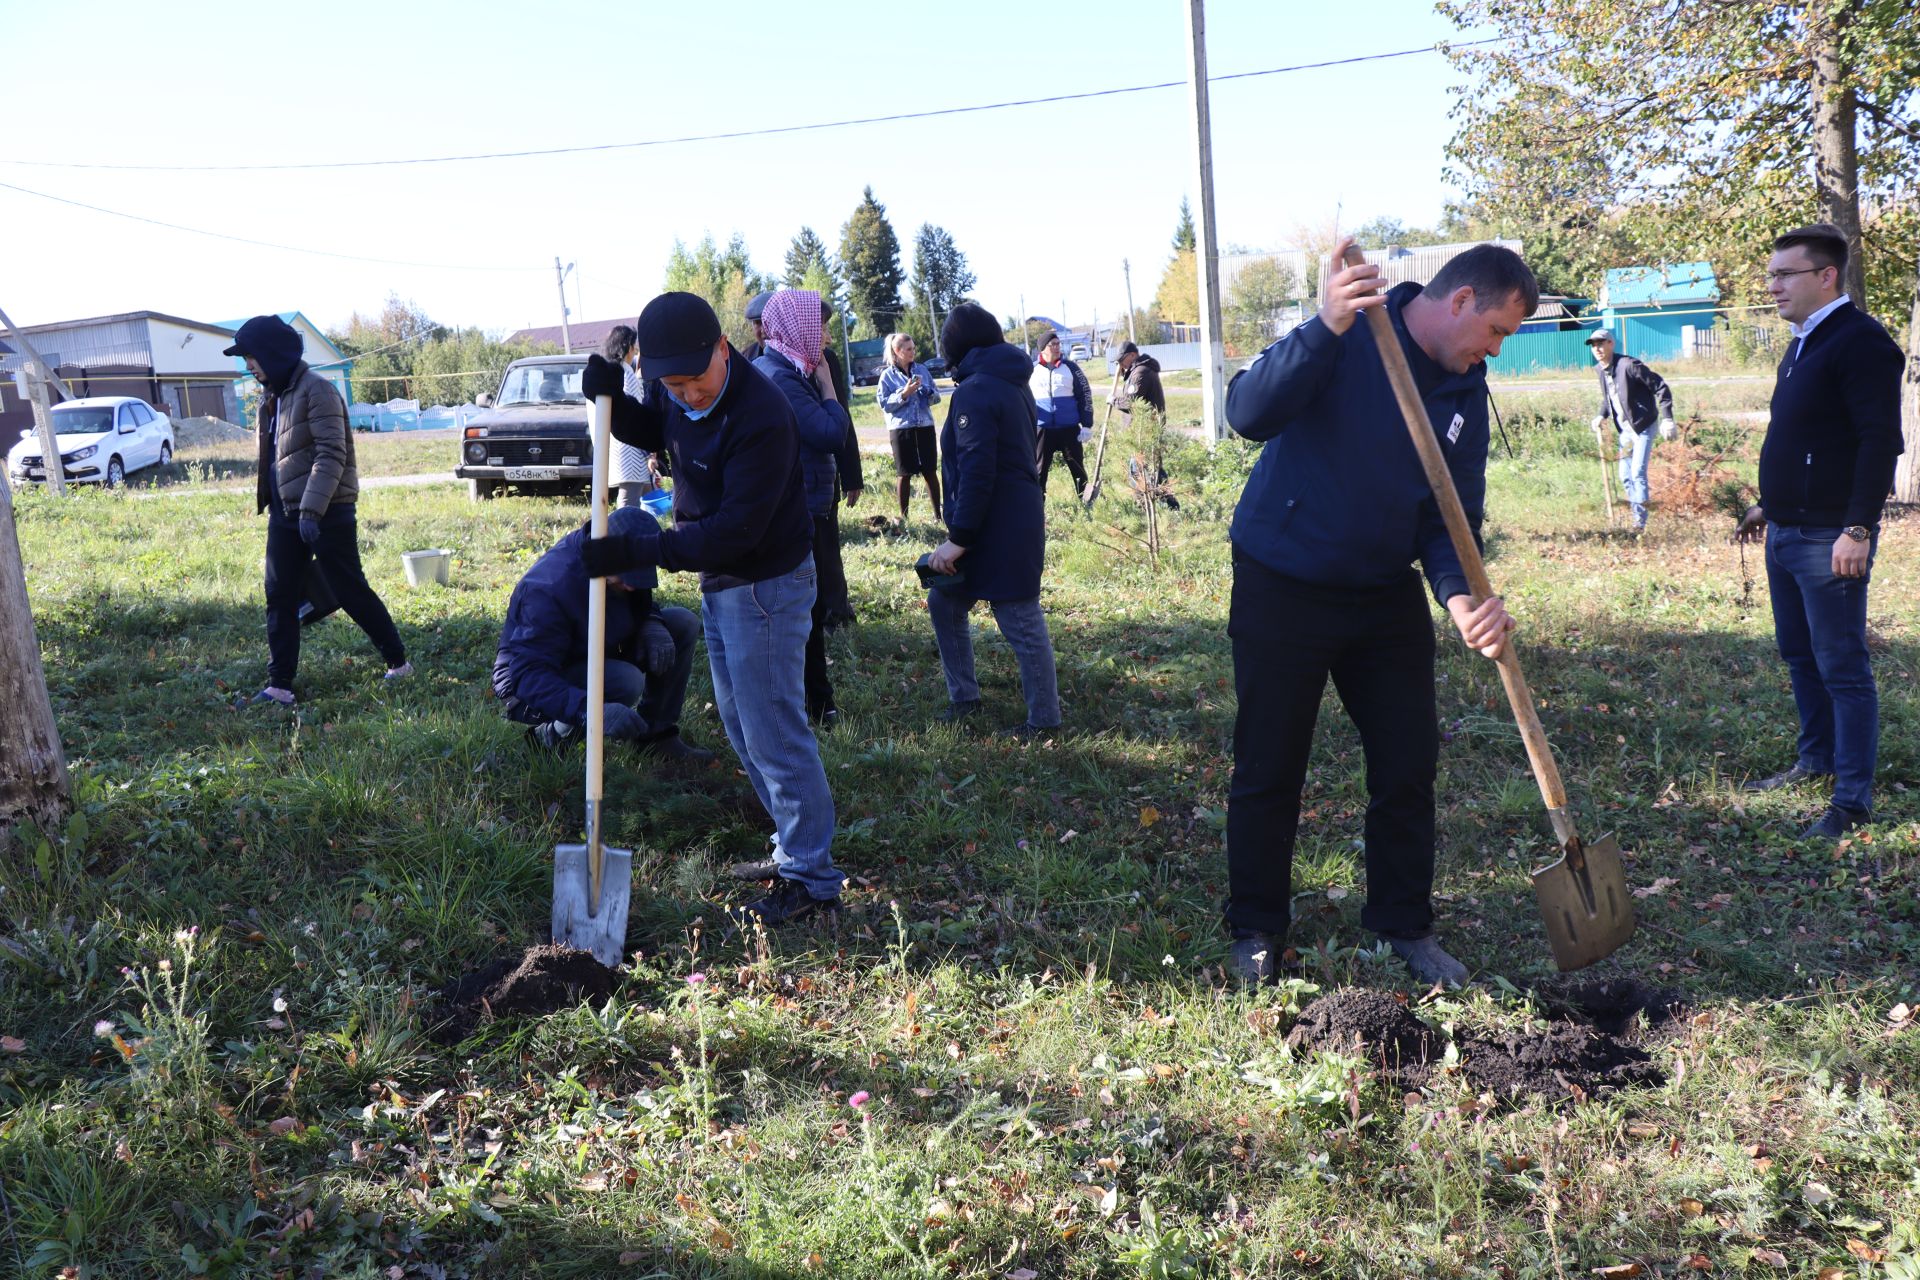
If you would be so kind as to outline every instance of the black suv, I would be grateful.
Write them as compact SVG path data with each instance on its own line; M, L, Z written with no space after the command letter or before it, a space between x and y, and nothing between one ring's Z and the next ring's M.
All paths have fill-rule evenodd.
M470 497L477 501L491 498L508 485L525 492L567 495L586 493L592 480L592 454L587 404L580 390L587 354L527 357L509 364L489 411L469 419L463 431L456 476L468 481Z

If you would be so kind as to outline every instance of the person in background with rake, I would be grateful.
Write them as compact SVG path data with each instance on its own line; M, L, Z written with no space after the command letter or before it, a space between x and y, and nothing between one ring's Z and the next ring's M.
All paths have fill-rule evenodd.
M1649 495L1648 472L1654 439L1670 439L1676 434L1671 391L1660 375L1636 358L1618 353L1613 330L1601 327L1585 340L1595 359L1602 407L1592 423L1597 434L1610 422L1617 427L1619 444L1619 478L1631 510L1634 532L1643 532L1647 524Z

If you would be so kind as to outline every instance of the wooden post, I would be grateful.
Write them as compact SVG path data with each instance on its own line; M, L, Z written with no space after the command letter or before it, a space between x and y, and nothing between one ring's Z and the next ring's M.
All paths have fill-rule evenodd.
M4 311L0 309L0 324L28 362L26 387L43 453L44 468L50 490L57 495L64 495L66 490L64 472L51 415L47 387L58 384L53 372L26 338L13 324Z
M1190 59L1190 84L1200 206L1196 230L1196 273L1198 282L1202 385L1202 428L1210 449L1225 436L1224 407L1225 374L1221 330L1217 240L1216 235L1210 130L1210 114L1205 43L1204 0L1189 0L1187 29Z
M22 820L31 821L45 833L58 832L71 805L71 786L46 684L29 603L9 487L0 482L0 705L7 709L0 717L0 848L4 848L11 828Z

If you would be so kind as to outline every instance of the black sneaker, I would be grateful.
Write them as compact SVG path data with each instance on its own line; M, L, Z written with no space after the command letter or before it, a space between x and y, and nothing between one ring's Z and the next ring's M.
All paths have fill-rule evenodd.
M711 763L715 758L714 752L691 745L676 731L637 744L637 754L650 759L674 762L692 766L701 766Z
M1802 782L1832 778L1831 773L1809 770L1796 762L1792 767L1771 775L1742 783L1742 790L1752 792L1766 792Z
M1235 929L1230 949L1229 968L1234 977L1244 983L1257 986L1275 982L1282 966L1285 949L1285 937L1246 929Z
M977 699L950 703L935 719L943 723L956 724L961 723L979 711L981 702Z
M801 882L783 877L776 881L771 891L764 897L739 908L732 913L742 926L757 923L772 927L795 921L817 913L831 916L838 912L840 901L838 895L825 899L815 898Z
M1800 840L1838 840L1853 828L1868 824L1871 820L1871 811L1854 811L1831 804L1823 816L1803 831L1800 836Z

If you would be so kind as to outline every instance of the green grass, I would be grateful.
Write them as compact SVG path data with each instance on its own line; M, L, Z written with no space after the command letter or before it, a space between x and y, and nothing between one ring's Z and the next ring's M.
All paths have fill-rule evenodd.
M581 517L580 505L538 498L471 504L454 484L365 493L359 522L367 567L411 646L419 677L383 687L378 657L344 618L307 633L297 715L231 710L263 677L259 522L222 491L145 503L114 494L15 497L36 625L80 804L67 830L15 842L0 891L0 1272L31 1275L866 1276L1560 1276L1636 1261L1666 1275L1702 1254L1718 1274L1774 1274L1757 1250L1778 1250L1792 1275L1920 1276L1920 1031L1887 1020L1896 1004L1918 1004L1920 523L1889 525L1873 589L1883 719L1879 824L1838 851L1793 843L1816 794L1742 795L1735 782L1791 759L1794 714L1760 585L1747 601L1722 520L1662 510L1643 541L1606 532L1576 409L1545 413L1491 469L1490 569L1523 626L1523 655L1585 830L1618 832L1644 927L1595 973L1684 986L1698 1012L1662 1053L1670 1083L1573 1106L1492 1107L1451 1076L1414 1098L1328 1058L1291 1058L1279 1040L1304 990L1244 994L1224 980L1222 831L1233 715L1225 528L1252 453L1182 445L1171 462L1184 502L1157 573L1138 554L1139 517L1114 497L1083 522L1054 481L1046 596L1068 725L1057 743L1022 749L934 725L945 694L910 566L937 533L869 534L864 506L842 522L858 624L830 642L845 724L821 743L838 805L837 859L855 878L839 928L725 938L726 862L763 849L767 827L730 771L679 781L610 757L611 836L637 850L630 967L614 1000L435 1046L422 1016L438 983L545 934L552 846L576 830L580 763L533 754L486 692L499 620L518 572ZM1492 981L1422 1011L1457 1032L1519 1025L1554 981L1526 877L1550 845L1493 667L1442 638L1439 911L1451 943ZM1330 700L1317 735L1296 874L1299 946L1315 985L1405 983L1358 925L1363 764L1353 731ZM1020 716L1012 656L985 625L979 667L993 719ZM427 545L457 550L451 586L408 591L398 553ZM688 702L688 733L724 750L702 668ZM362 470L424 442L360 436ZM1751 475L1740 431L1715 423Z

